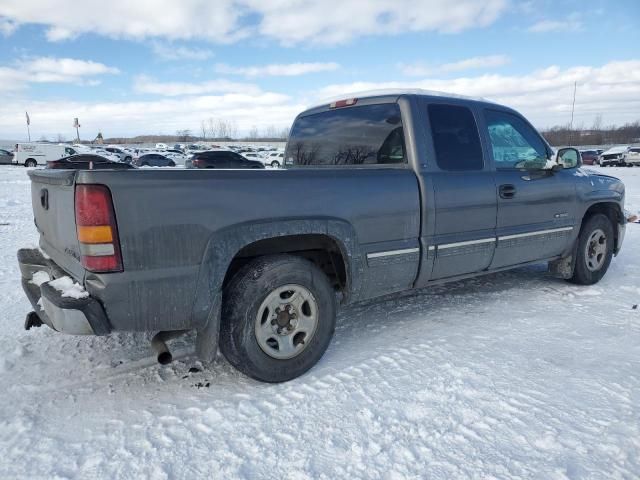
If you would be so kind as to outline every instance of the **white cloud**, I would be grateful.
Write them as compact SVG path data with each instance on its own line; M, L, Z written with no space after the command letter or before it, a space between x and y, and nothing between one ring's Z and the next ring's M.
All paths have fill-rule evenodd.
M201 120L212 117L235 121L241 133L245 133L254 125L261 129L270 125L280 128L290 125L295 115L305 107L287 95L270 92L262 92L255 94L234 93L173 98L163 98L159 100L122 102L28 101L9 100L3 104L3 113L0 117L0 131L5 138L20 137L23 133L21 127L24 123L24 110L28 111L32 119L31 134L37 138L43 135L51 137L59 133L72 135L71 118L78 117L81 121L81 138L94 138L99 130L107 137L155 133L173 134L179 129L191 129L194 133L198 131Z
M467 70L489 68L495 68L509 63L510 59L507 55L490 55L488 56L481 56L473 57L454 62L438 65L431 66L420 62L409 64L399 64L402 73L408 76L426 76L439 73L446 73L457 72Z
M183 46L180 46L168 43L163 43L155 41L151 45L154 54L161 59L169 61L185 60L202 61L209 59L214 55L212 51L198 48L191 48Z
M171 0L110 0L107 5L101 0L84 0L79 2L70 0L3 0L0 4L0 15L22 23L33 23L48 26L47 37L50 41L65 40L79 34L90 33L117 38L123 37L136 39L151 38L186 39L199 37L222 42L231 41L247 34L243 29L238 27L238 20L243 11L234 0L183 0L178 2Z
M573 13L566 18L558 20L542 20L535 23L528 28L528 32L539 33L553 33L574 32L582 30L582 23L580 19L580 15L577 13Z
M141 74L134 79L134 90L136 93L158 95L171 97L193 95L201 95L211 93L234 93L241 92L244 94L251 94L255 95L261 93L260 89L257 85L244 83L231 82L223 79L213 80L198 83L180 82L160 82Z
M273 2L266 2L262 0L245 0L249 6L263 16L258 28L260 34L277 39L286 44L293 44L307 41L319 44L334 44L343 43L359 36L396 34L411 31L434 31L444 33L457 33L467 29L487 26L495 21L507 8L508 0L459 0L454 3L448 0L343 0L314 1L310 0L281 0Z
M235 67L224 64L217 64L216 69L217 73L242 75L248 77L273 76L298 76L304 74L331 71L335 71L340 67L339 64L333 62L325 63L316 62L312 63L271 64L268 65L256 66Z
M248 36L254 32L287 44L306 42L321 44L343 43L359 36L398 34L409 31L434 31L444 33L454 33L491 24L507 10L508 0L458 0L454 5L448 0L326 0L279 0L268 2L261 0L185 0L178 2L171 0L111 0L106 9L103 0L84 0L80 2L69 0L3 0L0 4L0 15L19 23L33 23L48 26L47 37L51 42L65 40L86 32L116 38L204 39L218 43L229 43Z
M618 123L637 120L640 109L640 60L610 62L599 67L579 66L563 69L553 66L521 75L508 75L488 74L447 79L425 79L406 82L360 82L330 85L317 92L317 98L347 96L356 92L365 90L395 88L418 88L486 98L518 109L542 127L567 122L571 107L574 82L577 82L576 117L580 120L589 122L599 113L604 114L609 122Z
M30 83L70 83L82 85L95 85L97 81L94 77L107 74L119 74L119 69L110 67L98 62L67 58L45 57L37 57L19 60L9 67L0 67L0 91L16 91L24 89Z

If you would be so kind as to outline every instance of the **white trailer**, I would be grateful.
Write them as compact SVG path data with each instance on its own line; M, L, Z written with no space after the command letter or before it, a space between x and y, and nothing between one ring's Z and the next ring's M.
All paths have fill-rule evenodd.
M26 167L34 167L40 165L45 165L47 161L53 161L77 153L74 149L66 145L49 144L39 143L18 143L15 148L15 152L13 160L13 164L23 165Z

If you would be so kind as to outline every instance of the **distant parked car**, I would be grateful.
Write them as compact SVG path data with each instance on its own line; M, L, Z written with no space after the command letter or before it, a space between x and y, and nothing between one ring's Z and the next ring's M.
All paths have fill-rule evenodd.
M14 157L13 153L8 151L9 150L0 149L0 164L12 164L13 162L13 157Z
M281 167L284 163L284 152L270 152L264 159L265 164L269 165L273 167Z
M595 150L584 150L580 151L583 164L587 165L591 165L598 164L598 160L599 156L598 152Z
M156 143L155 148L157 150L166 150L168 148L166 144L162 143Z
M234 152L226 150L213 150L194 154L186 163L187 168L223 169L261 169L265 168L262 162L250 160Z
M119 160L126 163L131 163L133 157L131 153L129 153L123 149L118 147L109 146L104 148L104 150L108 152L118 156Z
M264 164L264 155L261 154L256 152L243 152L245 153L241 153L241 156L249 160L259 162Z
M164 155L157 153L148 153L134 159L132 163L136 166L142 166L165 167L175 167L176 165L174 160Z
M640 147L631 147L625 155L624 161L627 166L640 166Z
M638 158L638 154L640 151L640 147L632 147L624 145L622 146L617 146L605 151L600 155L599 160L600 165L604 167L609 166L632 166L640 164L640 158Z
M46 168L51 169L71 169L75 170L96 169L130 169L135 168L126 163L113 161L99 155L87 154L77 154L57 160L49 161L48 160Z

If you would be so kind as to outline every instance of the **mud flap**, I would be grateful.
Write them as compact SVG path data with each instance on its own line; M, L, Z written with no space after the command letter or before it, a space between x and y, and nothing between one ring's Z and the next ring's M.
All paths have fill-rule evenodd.
M196 341L196 353L198 358L204 363L210 363L214 361L217 352L220 324L220 320L222 296L221 292L218 292L214 299L213 305L209 313L207 321L204 326L197 330Z
M578 240L576 240L569 256L563 257L557 260L551 261L548 264L548 269L551 274L558 278L567 280L573 277L575 267L578 243Z

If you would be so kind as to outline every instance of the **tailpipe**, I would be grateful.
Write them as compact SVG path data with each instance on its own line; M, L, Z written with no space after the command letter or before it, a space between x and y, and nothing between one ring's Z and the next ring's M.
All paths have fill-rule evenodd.
M180 336L188 332L188 330L176 330L174 331L161 331L154 336L151 341L151 346L157 355L157 360L160 364L165 365L171 363L173 359L172 355L166 343L169 340Z

